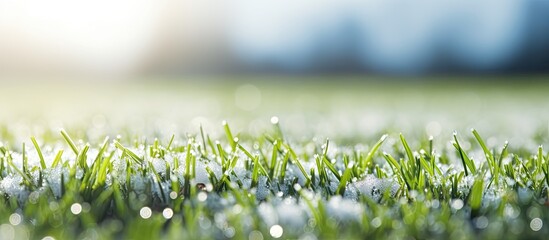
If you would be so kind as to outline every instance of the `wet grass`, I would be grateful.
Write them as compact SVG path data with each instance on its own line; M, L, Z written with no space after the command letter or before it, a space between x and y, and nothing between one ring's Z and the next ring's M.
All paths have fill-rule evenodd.
M220 127L226 136L215 140L202 129L184 136L160 136L152 141L138 137L130 141L123 141L121 136L101 142L88 142L84 139L74 140L68 132L62 131L54 138L44 141L31 136L32 148L4 138L0 153L0 190L3 196L0 202L0 234L6 238L24 238L41 239L48 236L57 239L91 238L110 239L183 238L200 239L223 238L248 239L291 238L317 239L336 238L344 239L383 238L489 238L544 238L549 232L547 225L549 218L548 200L549 164L547 152L540 146L529 152L505 142L488 145L477 130L464 134L454 133L453 138L407 138L402 134L389 133L382 136L366 136L354 145L341 145L329 140L298 141L282 130L278 121L273 121L272 128L257 136L235 133L225 121Z

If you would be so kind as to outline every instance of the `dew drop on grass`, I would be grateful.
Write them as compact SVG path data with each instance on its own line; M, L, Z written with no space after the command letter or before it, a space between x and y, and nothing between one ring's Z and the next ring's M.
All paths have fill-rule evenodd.
M207 193L203 192L199 192L197 195L197 199L201 202L203 202L207 200Z
M21 215L17 213L14 213L10 215L9 220L10 224L14 226L19 225L22 221L22 217Z
M177 198L177 194L178 196L177 192L173 191L169 193L169 195L172 200Z
M149 219L152 215L152 210L148 207L144 207L142 208L141 208L140 212L140 216L144 219Z
M38 193L40 192L35 191L31 193L30 192L29 198L29 202L32 204L36 204L38 202L40 194Z
M163 217L166 219L170 219L173 217L173 213L174 214L172 209L170 208L165 208L162 213Z
M279 122L279 118L276 116L272 116L270 120L272 124L278 124Z
M273 225L270 229L269 231L270 235L274 238L280 238L283 234L283 228L279 225Z
M82 211L82 205L78 203L75 203L71 205L70 209L73 214L76 215L80 214Z
M532 230L537 232L537 231L541 230L541 229L543 226L543 221L539 218L536 218L532 219L530 223L530 227Z
M208 193L209 192L213 191L213 184L209 183L207 183L205 189Z

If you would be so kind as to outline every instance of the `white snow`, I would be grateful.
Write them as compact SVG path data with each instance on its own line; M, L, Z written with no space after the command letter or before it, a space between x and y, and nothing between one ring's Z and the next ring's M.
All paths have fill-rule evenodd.
M353 183L354 187L359 190L357 191L361 194L369 197L376 201L379 201L385 192L389 192L391 196L395 195L399 188L399 185L391 180L387 179L379 179L372 175L367 175L363 180Z
M23 184L23 178L19 175L9 175L0 180L0 193L4 193L8 194L11 198L16 198L20 204L24 203L27 199L30 193L25 187Z

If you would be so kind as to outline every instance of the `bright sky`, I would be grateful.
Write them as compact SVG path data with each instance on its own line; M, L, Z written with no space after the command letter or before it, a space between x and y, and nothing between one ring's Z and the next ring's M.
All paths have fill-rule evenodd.
M0 0L0 75L19 74L41 75L56 74L91 75L120 75L161 72L166 69L183 69L187 66L197 66L207 70L234 64L254 67L272 64L287 69L314 68L320 58L330 64L352 56L363 67L384 72L409 72L420 71L440 61L440 56L471 69L482 69L500 66L514 57L525 43L524 29L529 25L529 9L535 1L513 0L449 1L423 0L411 2L404 0L319 0L312 3L308 0L284 0L276 1L234 0L226 4L208 0L121 0L113 1L103 0L91 1L57 0L46 1L34 0Z
M48 1L32 0L20 1L0 0L0 70L5 72L34 71L39 74L60 72L100 74L110 74L125 73L137 70L141 64L146 64L150 57L155 55L163 42L163 38L170 36L171 32L179 32L183 22L191 11L185 11L189 1L182 2L172 1L123 0L111 1L107 0L87 1L56 0Z

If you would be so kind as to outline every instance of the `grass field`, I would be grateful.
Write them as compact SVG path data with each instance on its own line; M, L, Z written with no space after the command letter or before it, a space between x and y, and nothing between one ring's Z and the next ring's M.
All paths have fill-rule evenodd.
M156 238L225 239L350 239L377 238L418 239L431 238L542 239L549 234L549 154L546 147L549 141L548 83L538 82L471 80L439 82L434 79L413 82L349 79L342 81L334 77L307 81L265 80L160 82L76 84L25 84L7 83L0 90L0 187L0 235L2 239L152 239Z

